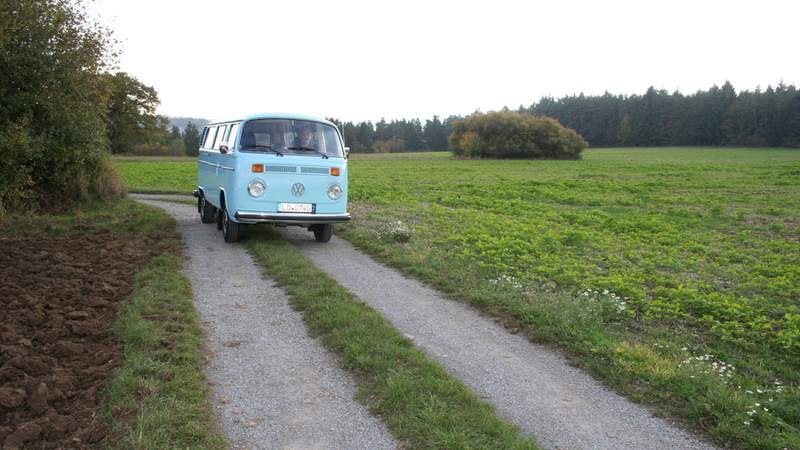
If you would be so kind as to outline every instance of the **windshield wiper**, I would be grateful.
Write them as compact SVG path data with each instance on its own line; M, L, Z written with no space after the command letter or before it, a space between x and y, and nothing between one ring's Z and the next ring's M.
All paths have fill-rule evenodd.
M242 149L251 148L260 148L267 149L272 151L278 156L284 156L283 153L279 152L278 150L274 149L272 145L262 145L257 144L253 145L246 145L241 147Z
M308 147L300 146L296 146L298 147L287 147L287 150L295 150L308 151L312 151L317 153L323 157L324 159L328 159L330 157L324 153L316 149Z

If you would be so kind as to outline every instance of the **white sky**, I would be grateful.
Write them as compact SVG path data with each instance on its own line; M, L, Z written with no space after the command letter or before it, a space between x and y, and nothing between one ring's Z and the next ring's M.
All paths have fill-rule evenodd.
M642 93L650 86L689 93L731 80L737 91L784 82L800 85L800 1L742 1L517 1L324 1L305 0L259 1L98 0L92 7L121 43L120 69L155 87L161 96L160 114L221 119L253 112L286 111L351 120L368 120L440 116L527 105L545 95Z

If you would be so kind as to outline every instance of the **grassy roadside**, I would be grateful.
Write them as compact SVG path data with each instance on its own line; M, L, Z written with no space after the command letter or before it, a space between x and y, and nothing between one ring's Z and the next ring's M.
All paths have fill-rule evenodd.
M110 427L106 438L97 445L103 448L134 449L167 448L226 448L225 440L217 429L202 370L202 337L193 303L190 283L181 273L180 243L173 219L158 209L125 198L116 201L87 203L66 214L40 215L16 215L4 219L2 235L14 237L40 237L69 236L79 240L83 235L99 233L139 241L146 238L165 250L150 260L134 277L132 296L120 305L114 329L123 347L121 362L99 395L105 404L100 416Z
M293 306L301 311L311 333L319 336L326 347L340 356L343 366L356 375L360 400L374 413L381 416L396 438L412 448L436 448L537 449L536 444L522 436L517 429L496 415L491 406L479 399L458 380L450 376L439 366L430 360L381 316L316 267L295 248L268 229L251 230L248 247L267 274L287 290Z
M113 441L104 443L103 447L124 449L181 448L225 449L227 444L215 425L202 370L202 335L192 301L191 287L188 280L180 273L181 259L176 251L168 251L152 260L148 266L136 275L134 293L116 323L116 330L124 342L124 362L107 388L106 395L109 401L104 414L112 423L111 434Z
M103 415L110 425L108 439L102 443L102 448L123 449L179 448L225 449L227 445L215 421L202 368L202 334L194 307L190 282L181 272L180 238L175 229L174 220L159 209L127 200L123 204L112 208L111 213L102 216L97 225L105 228L159 236L166 243L164 252L151 260L145 268L136 274L131 298L120 311L115 330L123 344L123 362L109 382L103 395L107 400Z

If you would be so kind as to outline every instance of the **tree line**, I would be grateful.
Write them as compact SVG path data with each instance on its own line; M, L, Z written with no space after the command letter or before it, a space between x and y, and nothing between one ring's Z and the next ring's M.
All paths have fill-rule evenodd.
M337 125L342 132L346 144L354 153L379 153L448 150L448 137L453 129L454 122L461 119L461 116L450 116L443 120L436 116L423 122L419 119L405 120L407 119L393 120L388 122L384 119L374 123L370 121L354 122L343 122L333 118L329 119Z
M800 147L800 92L794 86L781 83L774 87L736 92L730 81L690 95L651 88L642 95L614 95L607 93L599 96L575 95L560 98L544 97L527 107L521 105L516 112L537 116L551 117L580 134L592 147L659 146L715 146ZM190 120L182 130L174 125L170 129L168 118L154 114L159 99L154 90L131 79L125 74L117 74L125 81L117 83L120 101L134 103L121 109L128 112L139 110L138 119L120 117L117 125L129 130L116 141L112 138L112 152L159 155L196 155L200 131ZM447 143L457 121L465 120L464 116L451 115L443 120L438 115L428 120L404 119L352 122L330 118L342 131L346 144L353 153L377 153L454 150Z
M792 85L781 83L774 87L736 92L731 83L727 82L720 87L716 86L690 95L649 88L644 95L623 96L606 93L600 96L573 95L560 98L545 97L527 107L520 106L519 111L535 115L552 117L581 135L594 147L629 146L715 146L800 147L800 92Z
M769 86L765 89L736 91L730 82L726 82L720 87L716 86L688 95L651 87L642 95L613 95L607 92L601 96L573 95L560 98L544 97L527 107L521 105L516 112L530 115L551 117L580 134L592 147L657 146L742 146L765 147L800 147L800 89L782 82L775 87ZM420 119L407 120L347 122L331 119L342 130L346 143L353 152L387 152L452 150L448 145L448 136L452 133L455 123L466 117L452 115L441 121L437 115L423 123ZM507 112L509 108L505 107L500 111Z

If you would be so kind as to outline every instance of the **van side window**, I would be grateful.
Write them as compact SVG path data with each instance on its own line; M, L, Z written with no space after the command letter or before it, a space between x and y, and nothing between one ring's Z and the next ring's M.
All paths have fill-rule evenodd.
M234 147L235 143L235 139L238 132L239 127L239 123L234 123L230 128L229 135L227 140L227 144L231 149Z
M212 143L215 137L216 127L208 127L207 130L206 137L203 146L203 148L207 149L211 149L212 147Z
M225 125L221 125L223 126L218 127L217 133L213 148L218 150L221 143L222 143L225 132L227 126Z

